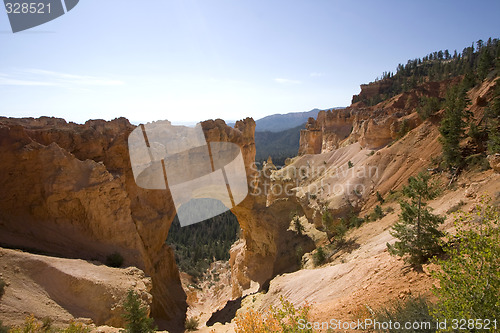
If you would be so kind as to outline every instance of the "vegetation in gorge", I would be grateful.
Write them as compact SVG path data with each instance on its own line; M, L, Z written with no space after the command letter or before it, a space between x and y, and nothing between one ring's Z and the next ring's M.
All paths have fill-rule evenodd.
M239 225L237 219L230 211L226 212L205 221L184 227L181 227L177 216L175 218L170 229L167 242L174 250L177 264L181 270L197 278L201 277L210 264L217 260L229 260L229 252L231 245L239 238Z

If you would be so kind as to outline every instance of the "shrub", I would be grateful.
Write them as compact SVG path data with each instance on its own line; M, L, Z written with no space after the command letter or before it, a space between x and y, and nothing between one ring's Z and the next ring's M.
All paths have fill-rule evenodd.
M49 317L46 317L42 319L42 331L47 332L51 332L52 330L52 324L53 320Z
M1 299L5 292L5 288L6 284L4 280L0 278L0 299Z
M420 100L420 105L417 109L417 112L419 116L422 120L426 120L428 118L432 116L440 109L441 105L440 100L436 97L429 97L423 96Z
M126 322L124 333L148 333L153 332L157 329L154 326L154 322L152 318L148 318L147 311L146 307L142 307L139 297L133 290L129 290L125 301L123 307L125 311L122 315Z
M376 193L377 201L381 202L379 203L382 204L384 203L384 200L381 194L377 191Z
M277 307L271 306L268 312L262 313L251 309L243 313L238 313L235 319L236 327L235 329L236 333L249 333L272 332L281 333L304 332L312 333L314 331L309 328L302 328L300 323L305 323L310 321L309 317L310 305L306 303L303 307L295 307L293 303L285 299L281 295L280 300L281 306Z
M384 215L383 211L380 205L376 205L373 212L370 215L370 219L373 221L375 221L382 218Z
M498 207L492 206L489 199L483 199L481 205L472 213L465 213L455 220L457 231L457 245L445 247L445 252L449 256L449 260L434 260L440 267L440 271L432 272L439 281L439 288L434 287L433 292L439 298L432 316L441 320L457 318L467 320L481 318L493 320L500 317L500 260L500 212Z
M389 214L394 212L394 208L392 206L388 206L390 207L387 207L385 211Z
M185 324L185 329L188 331L195 331L198 329L199 321L198 319L194 317L189 317L191 318L186 319Z
M348 168L352 168L354 165L349 159L348 164Z
M405 119L401 122L401 124L396 134L397 139L403 138L410 130L410 126L408 121L409 120Z
M10 329L8 326L3 326L3 323L0 319L0 333L8 333Z
M345 223L344 219L341 219L340 223L336 224L334 227L334 240L339 243L342 243L344 240L345 235L347 232L348 228Z
M57 330L52 327L52 319L48 317L43 318L42 322L38 321L33 314L25 318L24 324L20 326L16 326L10 329L2 326L0 320L0 333L48 333L52 332L67 333L90 333L91 328L81 323L78 323L71 321L69 325L65 328L59 329Z
M386 323L393 322L392 329L376 330L382 332L387 332L391 333L402 332L401 329L394 329L394 323L398 322L403 328L405 323L410 323L417 322L421 323L428 322L434 325L435 321L431 314L431 307L427 300L422 296L418 296L410 296L404 301L397 299L386 307L374 311L374 320L381 323ZM435 332L436 330L432 327L429 329L423 329L425 328L404 330L404 332Z
M316 251L313 255L313 261L315 266L319 266L326 262L326 256L324 252L323 247L319 246Z
M396 191L390 190L388 195L387 196L385 200L387 202L394 202L399 200L403 195L404 194L400 191Z
M113 267L118 268L122 266L124 261L124 259L120 253L116 252L113 253L107 256L106 261L106 265L110 267Z
M485 154L475 154L469 156L465 158L465 165L466 165L468 169L476 169L481 172L490 169L490 165Z
M302 235L304 231L305 230L303 225L301 224L299 216L295 215L293 219L294 226L296 231L299 235Z
M365 219L363 218L358 217L356 214L350 214L352 215L348 216L348 224L349 228L357 228L361 226L365 221Z
M41 330L42 324L38 321L36 319L33 314L25 318L25 323L21 326L16 326L12 328L9 332L12 333L30 333L41 332Z
M88 333L92 330L89 327L81 323L76 323L72 321L73 322L70 322L69 326L61 331L61 333Z
M459 200L461 201L449 208L446 213L449 214L459 211L461 207L462 207L466 204L465 203L463 200Z

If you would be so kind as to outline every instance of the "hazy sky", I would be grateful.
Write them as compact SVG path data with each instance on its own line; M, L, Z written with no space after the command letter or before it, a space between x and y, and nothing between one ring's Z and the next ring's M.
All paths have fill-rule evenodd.
M500 36L500 1L359 1L305 0L298 1L254 0L80 0L79 4L67 14L51 22L24 32L12 34L5 9L0 8L0 116L55 116L78 122L93 118L113 119L122 115L135 122L164 119L176 121L197 121L211 118L236 119L251 116L257 119L270 114L349 105L352 95L359 93L359 85L371 81L385 71L394 71L398 64L440 49L461 50L476 40Z

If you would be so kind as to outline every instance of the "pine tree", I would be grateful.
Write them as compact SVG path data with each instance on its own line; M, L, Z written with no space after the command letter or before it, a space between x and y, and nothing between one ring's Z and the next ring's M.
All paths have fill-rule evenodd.
M155 332L154 321L152 318L148 318L147 308L142 306L138 296L133 290L129 290L125 301L123 305L125 312L123 315L127 323L123 332L128 333L148 333Z
M438 225L444 222L444 218L431 213L425 202L436 197L439 193L434 184L429 184L430 176L428 173L421 173L417 176L408 178L408 186L403 186L403 193L410 201L400 201L401 213L399 216L399 220L393 227L391 231L391 235L399 239L394 245L387 244L388 250L391 255L405 256L405 261L413 265L419 265L423 263L440 251L439 238L444 235L437 229Z
M465 90L461 84L450 88L447 92L445 106L445 112L439 130L441 134L440 140L443 150L443 157L446 168L447 167L451 170L455 169L455 171L461 167L463 163L462 153L460 145L460 141L465 135L465 131L467 124L466 120L471 116L465 109L469 103Z
M302 235L304 231L305 230L303 225L301 223L298 215L295 215L293 218L294 225L296 232L300 235Z
M486 126L488 129L488 152L491 154L500 153L500 132L499 128L500 122L500 78L497 81L497 86L494 93L493 99L490 101L488 109L486 111Z
M335 227L334 222L334 220L332 214L327 210L325 210L322 216L322 222L325 233L326 232L328 240L329 240L330 244L332 243L332 238L335 232L334 227Z
M489 72L493 65L493 60L490 54L489 48L484 48L479 56L478 67L477 72L478 70L478 76L480 80L484 80Z

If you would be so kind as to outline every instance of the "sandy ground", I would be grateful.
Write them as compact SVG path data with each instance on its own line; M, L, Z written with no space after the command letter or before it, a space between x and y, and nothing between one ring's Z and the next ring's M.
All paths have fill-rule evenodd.
M104 265L83 260L52 257L28 253L17 250L0 249L0 277L6 282L5 293L0 300L0 319L6 325L19 325L23 323L25 318L32 314L39 320L49 316L56 327L66 326L70 321L76 321L88 324L119 326L123 321L120 304L129 289L135 290L146 303L151 302L152 297L148 292L151 287L151 280L145 277L143 272L135 267L123 268L111 268Z

